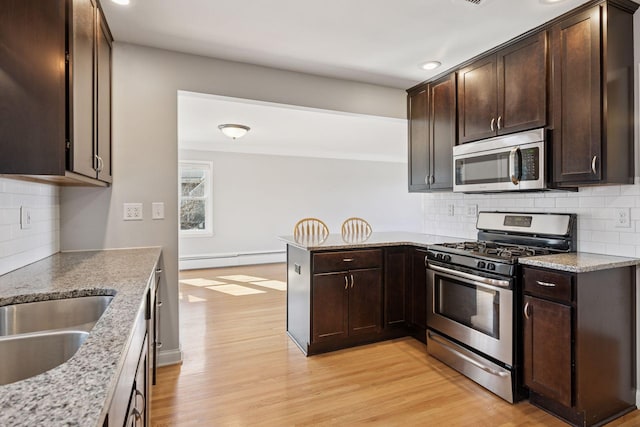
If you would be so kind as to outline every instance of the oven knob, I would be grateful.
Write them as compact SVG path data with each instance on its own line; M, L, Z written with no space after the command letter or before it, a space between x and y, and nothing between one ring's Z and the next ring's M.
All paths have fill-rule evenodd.
M436 254L436 259L441 260L443 259L443 254Z
M488 263L487 265L487 269L492 271L495 270L496 267L494 263Z
M486 265L484 261L478 261L477 263L477 267L480 268L485 268L485 264Z
M443 257L443 261L448 262L452 261L451 260L451 256L450 255L446 255Z

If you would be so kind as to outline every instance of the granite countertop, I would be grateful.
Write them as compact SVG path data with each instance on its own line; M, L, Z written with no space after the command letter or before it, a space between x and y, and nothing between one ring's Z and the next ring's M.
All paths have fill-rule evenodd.
M0 277L0 306L11 304L63 298L96 295L114 295L114 299L75 355L62 365L34 377L0 387L0 426L102 426L106 415L119 377L138 313L144 308L147 286L161 253L161 248L151 248L59 253Z
M548 255L520 258L518 260L520 264L564 271L577 273L581 273L600 270L640 265L640 259L590 253L580 252L571 253Z
M422 247L426 247L433 244L447 242L456 242L464 239L452 237L431 235L421 233L401 232L374 232L366 240L355 238L345 238L340 234L330 234L325 240L321 241L314 239L301 239L297 240L292 236L280 236L279 239L290 245L306 250L314 251L317 250L334 250L389 246L400 246L405 245Z

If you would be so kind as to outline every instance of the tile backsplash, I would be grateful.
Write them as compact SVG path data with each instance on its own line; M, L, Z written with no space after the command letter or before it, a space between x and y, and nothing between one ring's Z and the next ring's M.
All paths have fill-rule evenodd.
M578 215L578 251L633 257L640 257L640 184L632 185L589 187L582 188L577 192L552 191L529 193L469 194L447 192L425 194L423 199L424 223L424 231L428 234L443 235L467 239L475 239L477 234L474 207L479 211L505 211L575 213ZM618 216L619 211L630 214L628 227L618 227ZM454 215L450 215L452 205Z
M0 275L21 267L51 255L59 251L60 246L59 241L59 188L53 185L35 183L4 178L0 178ZM20 222L21 206L27 207L31 212L31 229L21 229Z

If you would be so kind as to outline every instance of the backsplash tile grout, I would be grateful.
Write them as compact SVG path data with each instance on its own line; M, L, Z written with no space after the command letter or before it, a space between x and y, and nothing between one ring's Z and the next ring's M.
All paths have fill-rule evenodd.
M4 178L0 178L0 275L24 266L56 253L60 251L60 225L59 188L55 185L35 183ZM30 229L20 229L20 206L26 206L31 209L32 225Z

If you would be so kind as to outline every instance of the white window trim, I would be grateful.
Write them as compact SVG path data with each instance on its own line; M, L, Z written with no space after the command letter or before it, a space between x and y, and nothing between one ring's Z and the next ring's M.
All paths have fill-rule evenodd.
M211 237L214 235L213 228L213 214L212 210L213 186L213 180L212 176L213 170L213 163L210 161L188 160L179 160L178 181L178 208L179 212L178 225L180 237L191 238ZM207 194L205 206L205 230L182 230L180 223L182 200L181 182L182 176L182 168L186 166L203 167L204 169L208 169L205 184L207 188Z

